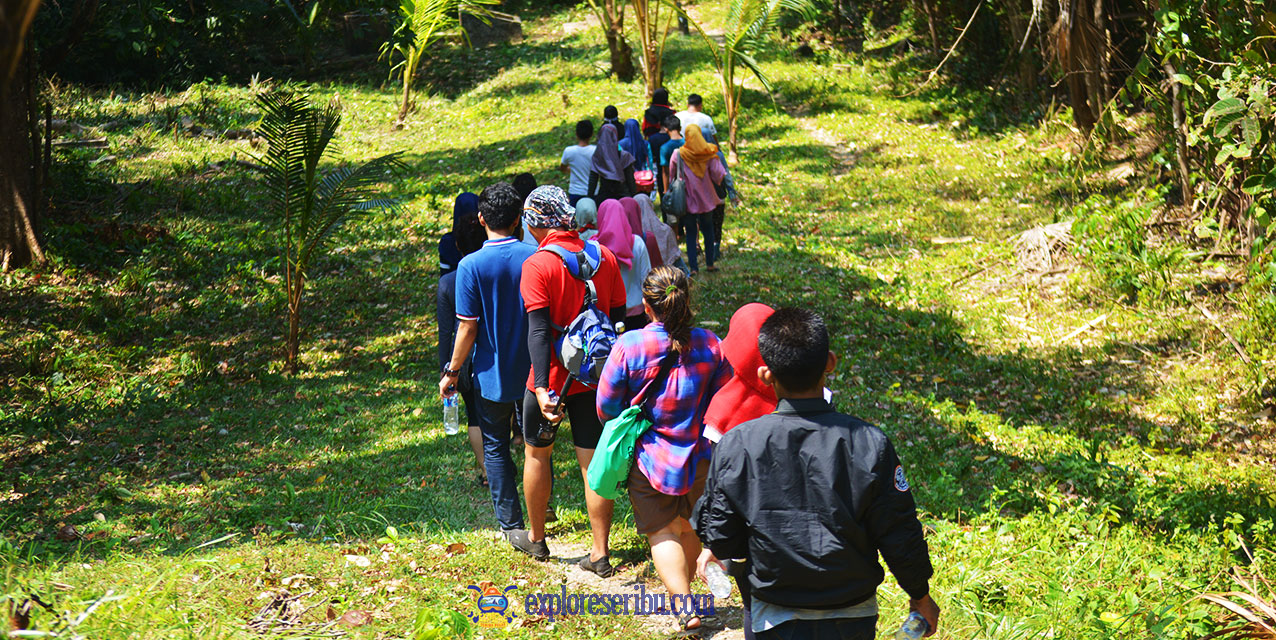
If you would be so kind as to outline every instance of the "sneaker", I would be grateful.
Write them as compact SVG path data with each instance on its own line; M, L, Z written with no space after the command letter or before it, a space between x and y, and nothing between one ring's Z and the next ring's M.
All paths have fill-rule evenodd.
M550 507L547 507L546 516L546 522L550 523L557 522L558 518L554 509L551 505Z
M587 555L580 560L579 567L584 570L594 573L603 578L611 577L616 572L610 563L609 556L604 556L598 560L594 561Z
M514 548L529 555L539 561L546 561L550 556L550 551L545 541L531 541L529 532L524 529L512 529L504 532L507 539Z

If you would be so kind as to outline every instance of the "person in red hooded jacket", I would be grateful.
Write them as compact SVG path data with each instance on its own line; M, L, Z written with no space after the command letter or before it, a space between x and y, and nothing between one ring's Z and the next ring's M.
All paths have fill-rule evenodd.
M732 378L714 395L706 412L704 437L716 443L727 432L738 425L772 413L777 407L778 399L773 388L758 379L758 368L764 365L759 351L758 340L762 325L774 313L774 309L762 303L749 303L737 310L730 320L728 335L721 343L721 351L734 370ZM743 564L732 563L732 576L736 578L744 605L744 634L746 640L753 640L750 590L742 574Z
M774 390L758 378L757 371L764 364L758 349L758 341L761 325L773 314L774 309L762 303L750 303L737 310L730 320L728 336L722 341L722 352L734 369L734 375L726 385L715 394L707 410L705 421L705 437L716 443L729 430L742 423L767 415L775 410L778 400Z

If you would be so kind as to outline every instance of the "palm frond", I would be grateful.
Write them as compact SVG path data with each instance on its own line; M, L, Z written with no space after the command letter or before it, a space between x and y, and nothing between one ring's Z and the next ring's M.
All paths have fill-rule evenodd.
M302 264L308 264L315 252L325 247L331 236L332 231L350 216L380 209L394 209L398 207L398 201L377 196L377 186L385 181L386 174L404 166L401 151L376 158L357 166L346 166L337 168L324 177L315 194L316 203L313 224L300 239Z

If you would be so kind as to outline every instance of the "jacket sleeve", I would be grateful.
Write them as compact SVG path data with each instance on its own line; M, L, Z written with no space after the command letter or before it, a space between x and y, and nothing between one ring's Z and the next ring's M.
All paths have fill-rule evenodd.
M587 194L592 197L598 194L597 188L598 190L600 175L596 172L591 170L589 177L589 183L587 189Z
M867 510L868 533L900 585L914 600L929 594L928 582L933 572L922 527L917 517L915 503L902 466L890 441L882 434L883 445L879 450L873 473L876 485L873 499Z
M436 293L436 318L438 325L438 355L441 369L450 363L452 355L456 333L457 322L455 308L455 300L452 287L448 287L441 278ZM446 277L456 278L450 275Z
M748 530L746 520L731 498L732 490L742 486L747 482L747 478L729 453L730 446L724 448L720 443L712 459L706 479L704 492L693 509L692 524L702 542L720 559L748 558Z

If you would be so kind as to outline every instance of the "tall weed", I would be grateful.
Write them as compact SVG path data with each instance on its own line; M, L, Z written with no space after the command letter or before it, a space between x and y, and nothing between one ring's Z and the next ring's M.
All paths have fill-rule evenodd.
M1103 195L1091 196L1075 210L1077 221L1074 229L1079 237L1081 254L1101 277L1104 287L1124 298L1130 304L1156 305L1178 297L1173 285L1174 274L1186 261L1187 255L1180 244L1159 245L1149 241L1147 223L1155 211L1164 204L1164 192L1145 188L1128 199L1118 201Z

